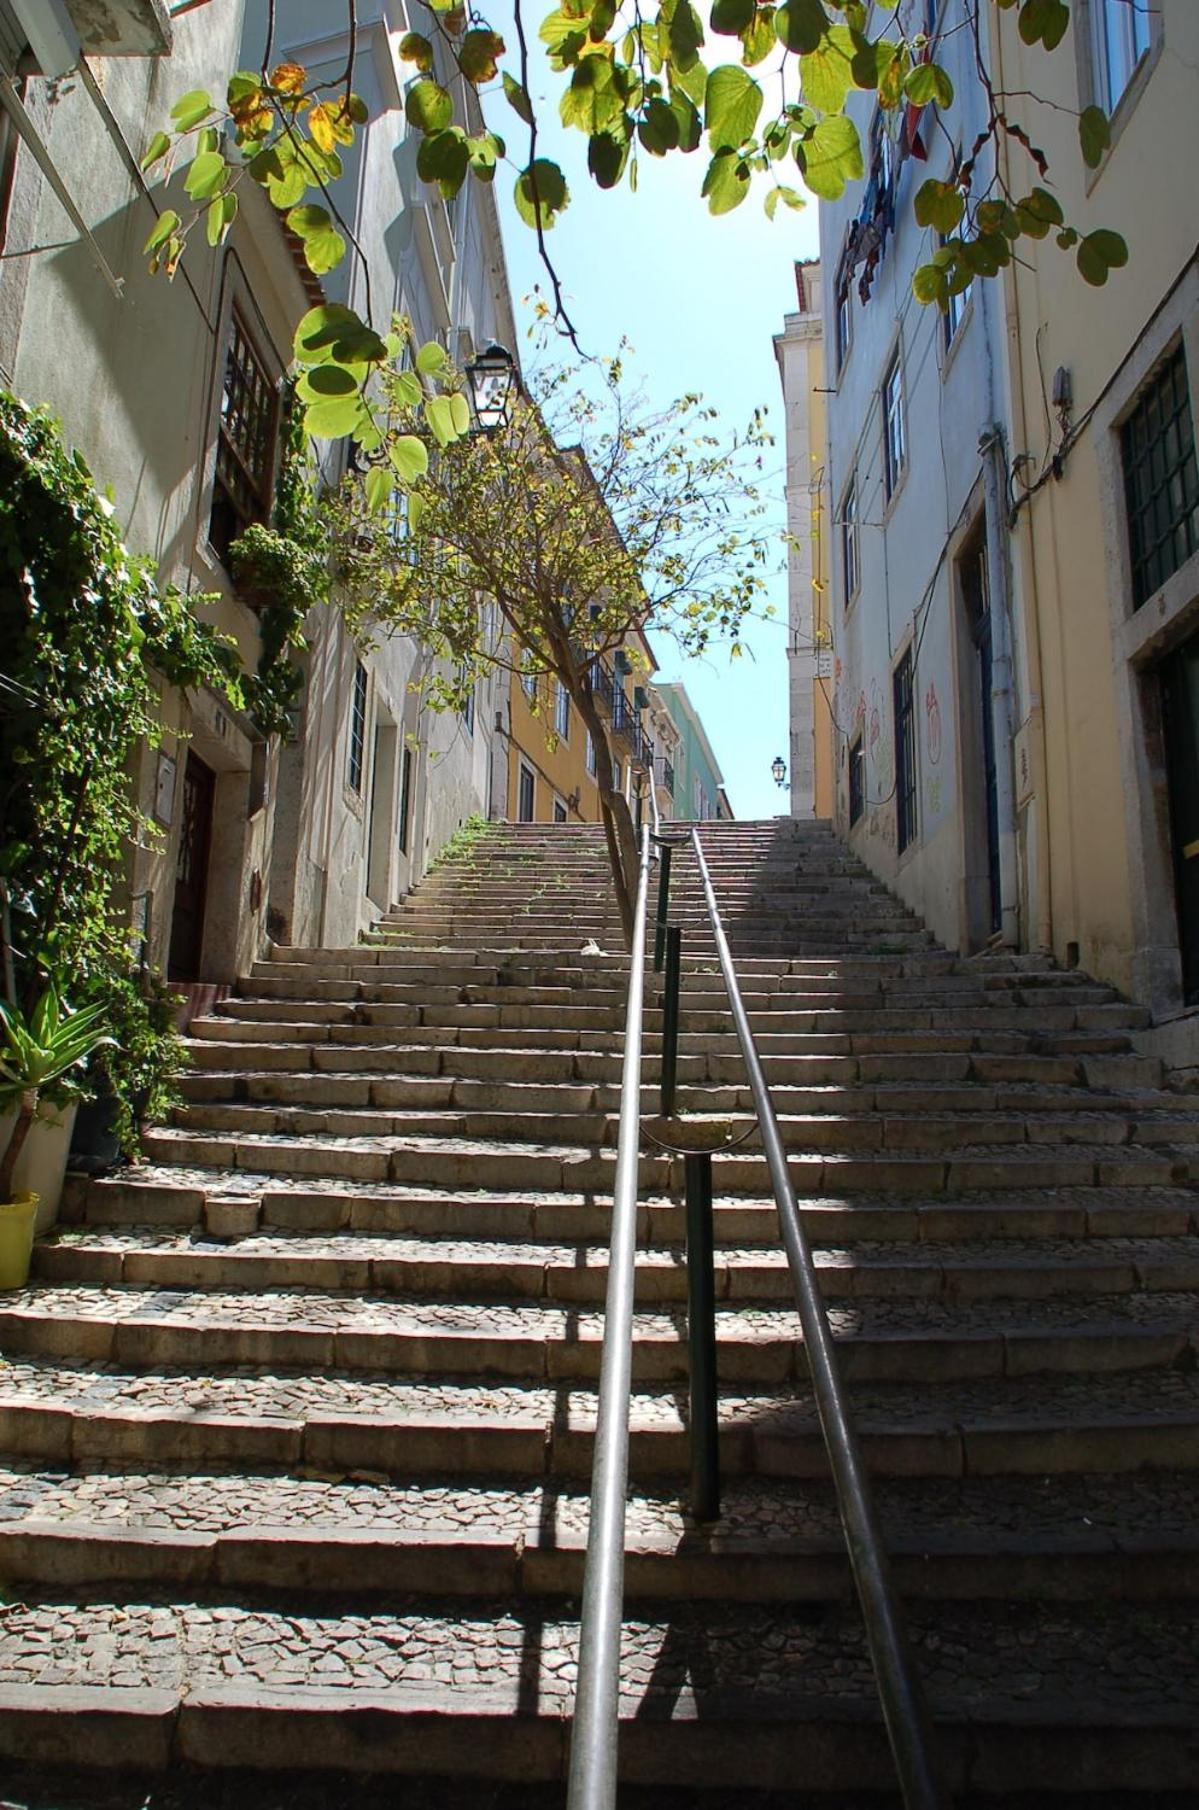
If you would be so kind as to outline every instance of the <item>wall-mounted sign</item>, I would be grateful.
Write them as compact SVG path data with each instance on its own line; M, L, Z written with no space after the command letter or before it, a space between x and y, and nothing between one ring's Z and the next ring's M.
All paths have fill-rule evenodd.
M175 758L160 751L158 755L155 794L153 813L155 819L161 826L169 828L173 820L177 765Z

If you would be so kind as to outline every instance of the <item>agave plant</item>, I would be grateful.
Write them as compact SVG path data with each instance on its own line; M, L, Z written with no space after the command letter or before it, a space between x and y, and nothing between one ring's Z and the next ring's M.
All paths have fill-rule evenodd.
M113 1041L103 1030L104 1006L94 1005L72 1010L62 998L57 984L52 978L28 1018L18 1007L0 1001L0 1111L16 1104L17 1114L8 1145L0 1162L0 1205L12 1199L14 1170L37 1113L41 1093L83 1062L99 1046Z

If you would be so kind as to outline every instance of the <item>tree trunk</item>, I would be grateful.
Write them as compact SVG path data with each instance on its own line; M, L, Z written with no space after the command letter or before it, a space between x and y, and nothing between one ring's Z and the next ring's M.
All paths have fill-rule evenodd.
M639 854L632 816L624 796L614 788L612 753L605 726L597 711L589 684L572 668L566 685L591 736L595 755L597 783L612 875L626 948L631 952L634 932L634 919L639 867Z
M27 1090L21 1094L16 1118L4 1156L0 1161L0 1204L9 1204L13 1198L13 1179L16 1165L29 1133L36 1115L38 1097L35 1090Z

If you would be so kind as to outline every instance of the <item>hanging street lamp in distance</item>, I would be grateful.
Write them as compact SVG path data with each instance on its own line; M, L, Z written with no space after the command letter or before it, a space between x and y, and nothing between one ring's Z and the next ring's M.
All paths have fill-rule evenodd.
M511 353L503 346L493 343L465 365L465 374L469 387L474 416L478 430L489 436L507 427L509 420L509 404L516 381L515 362Z

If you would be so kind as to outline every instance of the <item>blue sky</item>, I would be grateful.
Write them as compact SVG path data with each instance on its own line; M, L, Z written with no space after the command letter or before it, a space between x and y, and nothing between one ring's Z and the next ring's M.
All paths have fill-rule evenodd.
M614 353L622 335L631 340L630 377L657 404L696 389L719 410L725 435L744 428L756 404L764 406L777 440L766 490L780 534L784 525L782 407L771 337L796 306L793 261L817 254L816 203L797 213L780 206L774 223L768 221L756 191L733 214L714 218L698 193L707 159L703 147L689 157L640 158L638 190L599 191L586 172L586 137L559 127L557 109L562 81L545 67L531 82L539 117L539 154L558 159L565 171L572 199L547 240L585 351ZM780 568L770 596L779 614L773 622L754 624L746 640L753 653L733 662L724 648L699 661L682 659L663 636L654 643L664 679L682 679L704 721L737 817L773 816L786 806L768 771L776 753L787 758L786 589L780 544ZM501 165L496 180L512 291L520 318L530 318L519 304L537 283L547 289L533 234L517 217L511 201L516 169ZM528 131L500 96L488 102L489 115L518 167L524 163ZM533 7L527 19L533 35L542 10ZM515 36L497 16L495 23L514 48Z

